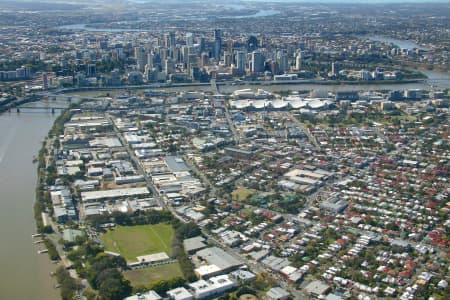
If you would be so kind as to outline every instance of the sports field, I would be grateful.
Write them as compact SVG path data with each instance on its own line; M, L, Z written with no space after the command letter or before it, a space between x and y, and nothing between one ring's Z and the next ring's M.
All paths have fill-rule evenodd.
M128 271L124 272L125 279L128 279L133 287L140 286L146 286L153 282L164 280L169 280L176 277L183 277L179 264L176 262L174 263L166 264Z
M170 256L171 254L171 246L174 232L172 226L167 224L157 224L153 225L125 226L118 226L114 229L107 232L100 237L105 247L105 251L110 251L119 253L129 262L137 261L136 257L138 256L163 252Z

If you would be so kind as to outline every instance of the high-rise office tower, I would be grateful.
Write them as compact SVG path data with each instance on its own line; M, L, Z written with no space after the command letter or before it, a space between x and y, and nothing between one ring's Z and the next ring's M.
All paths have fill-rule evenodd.
M288 59L287 54L283 51L279 51L277 57L278 68L279 73L284 73L288 71Z
M188 66L195 64L193 65L197 65L197 54L189 54L188 57L187 66L190 67Z
M224 62L225 66L230 67L232 63L232 54L230 52L226 51L224 53Z
M245 73L246 59L246 57L245 52L241 51L238 51L236 60L237 68L240 74L241 74Z
M207 53L202 53L201 56L201 66L204 67L208 65L208 63L209 57Z
M162 63L166 58L170 57L169 56L169 50L165 48L160 48L159 51L160 59Z
M175 32L170 32L169 35L169 48L171 49L175 48L176 44L176 41Z
M166 48L170 48L171 40L170 42L171 37L170 33L165 33L163 36L163 41L162 46Z
M196 55L197 53L197 51L195 47L191 46L192 47L188 47L188 54L191 55Z
M214 32L214 40L222 39L222 31L219 29L215 29Z
M148 68L152 69L153 67L153 60L154 56L152 52L149 52L147 55L147 64Z
M193 33L186 33L186 45L189 46L193 46L194 44L194 42Z
M174 73L174 71L175 67L172 59L169 58L165 60L164 69L164 70L167 75Z
M214 41L213 50L213 55L214 57L217 61L220 60L221 44L221 40L216 40Z
M216 60L220 60L220 56L222 43L222 33L220 29L215 29L214 32L214 38L213 51L213 55Z
M256 73L263 72L264 70L264 58L261 52L257 51L253 51L251 55L251 71L252 73Z
M205 38L201 37L203 38L200 38L199 43L199 52L201 53L205 51Z
M296 59L295 69L298 71L300 71L302 66L302 55L300 50L297 54Z
M169 35L170 34L166 33L163 35L162 44L161 42L162 47L168 48L169 46L170 40L169 42L170 37L169 39Z
M43 80L43 89L47 90L49 88L48 81L48 75L45 71L42 76Z
M134 50L134 56L136 61L137 69L141 72L143 72L145 70L145 66L147 63L147 58L146 53L144 48L140 47L135 47Z
M233 53L234 45L234 41L231 39L229 39L229 41L228 39L226 43L227 47L227 51L231 53Z
M270 61L269 64L271 73L275 75L275 74L279 74L280 73L279 69L280 71L279 65L277 61Z
M182 46L181 51L181 62L183 63L187 63L189 54L189 47L187 46Z
M178 47L176 47L172 49L172 57L176 63L180 62L181 60L181 49Z
M339 66L337 62L333 62L331 66L331 72L332 76L338 76L339 74Z
M96 42L97 46L97 48L104 50L108 48L108 43L106 39L101 38L97 38Z
M199 66L194 65L190 65L189 71L189 75L192 80L199 80L200 78L200 71L198 67Z

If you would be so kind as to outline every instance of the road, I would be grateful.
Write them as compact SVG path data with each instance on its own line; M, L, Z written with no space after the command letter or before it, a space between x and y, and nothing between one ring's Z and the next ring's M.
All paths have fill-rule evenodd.
M236 145L238 145L240 140L240 136L239 133L238 133L228 109L225 104L224 108L225 116L229 127L232 132L234 140Z
M154 186L152 181L146 172L143 168L140 161L137 157L134 152L128 145L125 139L120 131L116 126L111 116L108 116L109 119L117 136L121 142L125 147L131 159L136 167L139 174L143 176L145 181L152 192L153 196L159 203L159 204L163 209L170 210L168 206L165 202L160 196L158 191L155 186Z
M229 127L232 132L234 140L236 145L239 144L239 138L240 138L239 134L236 129L233 121L226 105L224 107L225 116ZM215 79L211 79L210 81L211 87L213 91L216 94L220 94L219 89Z
M184 154L183 159L187 165L195 174L195 175L201 179L203 183L209 187L210 191L209 193L210 197L216 197L216 194L217 190L214 184L213 185L210 181L202 171L193 163L192 163L186 155L185 156Z
M321 149L320 145L317 140L311 133L310 131L305 124L299 121L296 117L291 114L290 116L292 121L298 126L302 129L302 130L307 136L309 140L316 148L316 149L320 151Z

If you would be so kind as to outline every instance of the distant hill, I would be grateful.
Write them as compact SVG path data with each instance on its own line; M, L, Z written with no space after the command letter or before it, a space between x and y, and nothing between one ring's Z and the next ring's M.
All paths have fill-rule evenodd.
M15 1L0 1L0 9L21 10L45 11L52 10L70 10L79 9L85 6L81 4L75 4L56 2L43 2L19 1Z

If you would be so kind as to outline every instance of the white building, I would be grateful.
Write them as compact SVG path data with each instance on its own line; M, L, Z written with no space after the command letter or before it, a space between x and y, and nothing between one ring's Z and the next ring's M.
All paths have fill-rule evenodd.
M151 290L144 293L139 293L135 295L126 298L123 300L162 300L161 296L158 295L155 291Z
M214 296L219 295L232 288L236 286L236 283L229 278L228 275L222 275L213 277L208 280L209 281L201 280L189 284L194 293L195 299L201 299Z
M193 300L194 298L194 296L186 289L182 287L181 287L167 291L167 295L171 298L169 299L178 300Z

